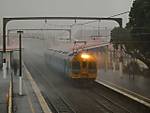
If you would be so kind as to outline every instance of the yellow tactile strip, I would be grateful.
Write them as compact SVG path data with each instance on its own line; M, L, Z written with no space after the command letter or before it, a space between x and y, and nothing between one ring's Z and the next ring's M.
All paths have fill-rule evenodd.
M40 90L35 82L32 77L30 73L25 66L24 64L25 71L27 74L27 78L30 82L35 93L41 106L44 113L52 113L52 112L48 106L45 100L40 91Z

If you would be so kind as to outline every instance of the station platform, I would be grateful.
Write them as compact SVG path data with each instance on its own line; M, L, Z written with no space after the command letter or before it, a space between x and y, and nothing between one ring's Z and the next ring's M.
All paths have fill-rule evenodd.
M15 81L13 81L14 87L14 105L15 113L52 113L47 104L45 100L40 91L40 90L30 74L25 66L23 66L23 94L22 96L18 95L19 85L19 78L18 76L14 76L13 80Z
M19 95L19 76L13 76L13 98L14 96L13 101L13 105L15 106L13 106L15 113L43 113L43 112L36 96L34 91L33 90L33 89L30 82L27 78L25 74L24 73L23 80L23 94L21 95Z
M12 91L13 97L13 112L18 113L52 113L47 104L38 87L32 78L30 74L27 69L23 65L23 91L22 95L19 95L19 76L18 74L16 75L13 74L13 71L8 71L5 80L3 77L3 72L1 69L0 73L1 77L0 78L0 109L2 113L7 113L8 110L7 109L8 104L7 99L9 91L10 79L10 73L13 75L13 93Z
M2 113L6 113L7 111L7 99L9 87L10 76L6 76L6 78L3 77L3 72L4 71L0 70L0 110Z
M150 84L150 78L148 78L138 75L132 75L132 76L130 75L121 73L118 71L109 70L99 69L98 72L98 76L96 81L100 83L101 84L105 85L105 86L110 88L116 91L118 91L127 96L150 107L150 92L149 88Z

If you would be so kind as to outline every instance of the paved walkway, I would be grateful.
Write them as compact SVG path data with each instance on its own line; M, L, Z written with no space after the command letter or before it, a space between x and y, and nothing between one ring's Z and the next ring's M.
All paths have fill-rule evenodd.
M5 79L3 77L3 73L1 69L0 71L0 112L5 113L7 112L7 105L6 100L7 102L7 98L9 87L9 82L10 76L7 75Z
M19 76L17 75L13 75L13 104L14 112L17 113L51 113L50 109L48 107L47 103L45 101L43 96L42 96L40 91L38 87L32 78L30 74L27 70L23 69L23 94L21 97L18 92L19 92ZM7 97L9 89L10 78L10 74L8 72L5 80L3 77L3 73L1 69L0 71L0 113L7 113Z
M113 72L112 70L108 70L106 71L101 69L98 71L98 75L97 80L113 86L113 85L117 87L119 87L126 90L133 92L133 93L145 98L149 100L150 100L150 89L149 91L150 85L150 78L143 78L145 77L138 75L140 76L136 76L136 74L133 79L133 76L128 77L130 76L129 75L121 73L121 75L119 71L117 71Z
M24 70L23 73L23 94L21 97L18 92L19 92L19 77L18 75L13 77L14 91L14 107L15 113L46 113L44 112L43 111L43 110L41 106L42 106L40 102L39 104L39 99L38 99L34 89L33 90L33 85L31 83L31 79L30 81L28 76L30 76L27 74L30 74L25 71L27 70L22 69Z
M30 82L27 78L25 74L24 73L23 82L23 96L19 96L18 94L18 90L19 84L18 86L19 81L19 77L17 76L13 76L13 87L14 93L13 91L14 99L13 97L14 102L13 100L14 109L15 113L43 113L43 112L40 105L38 100L33 90ZM0 71L0 113L7 113L7 98L9 89L10 77L10 72L6 74L8 75L6 77L4 80L3 75L3 73L1 69Z

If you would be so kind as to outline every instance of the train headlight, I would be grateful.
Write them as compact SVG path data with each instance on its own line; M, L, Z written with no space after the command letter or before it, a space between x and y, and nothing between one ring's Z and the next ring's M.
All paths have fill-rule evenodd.
M85 59L89 59L90 57L91 56L85 53L82 53L81 56L81 58Z

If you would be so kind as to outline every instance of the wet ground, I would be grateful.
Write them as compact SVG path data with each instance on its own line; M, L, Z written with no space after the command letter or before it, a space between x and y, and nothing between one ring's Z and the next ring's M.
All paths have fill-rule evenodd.
M9 86L10 75L8 75L5 77L3 77L3 73L1 69L0 72L0 109L1 111L0 112L5 113L7 112L7 98L8 94Z
M98 65L98 75L97 79L99 80L103 80L114 84L118 86L122 87L129 90L141 95L142 96L143 96L150 99L150 92L149 88L150 84L150 72L146 66L142 62L137 59L131 57L131 56L124 53L120 51L116 52L106 52L102 53L98 52L97 56L99 64Z

